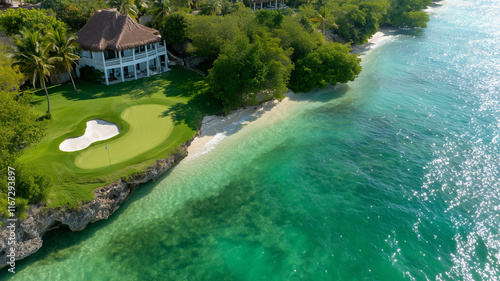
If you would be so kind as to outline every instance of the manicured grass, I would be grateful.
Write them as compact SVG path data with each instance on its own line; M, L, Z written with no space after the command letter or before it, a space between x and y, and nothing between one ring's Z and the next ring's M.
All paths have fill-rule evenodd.
M84 81L76 80L79 92L75 93L70 84L57 85L49 88L52 113L53 118L44 137L41 142L25 151L20 161L34 166L43 171L52 178L52 189L47 203L49 207L68 206L75 206L93 199L93 189L142 170L153 164L155 160L168 157L173 150L193 136L198 128L204 115L220 111L220 103L204 93L206 85L200 76L181 68L175 68L169 72L148 78L108 86L89 83ZM73 152L61 152L58 145L67 138L80 136L85 132L86 122L91 119L100 119L119 124L120 134L110 139L94 143L84 150ZM47 109L45 94L39 90L33 100L36 105L35 110L42 115ZM111 167L109 161L105 145L109 145L111 160Z
M166 140L170 135L174 126L173 119L169 116L164 116L162 113L168 110L168 106L153 104L135 106L128 108L122 112L121 116L124 121L128 122L130 126L130 130L124 135L111 141L104 141L99 144L87 149L77 156L75 162L76 166L85 169L92 169L104 167L114 163L120 163L133 158L156 147Z

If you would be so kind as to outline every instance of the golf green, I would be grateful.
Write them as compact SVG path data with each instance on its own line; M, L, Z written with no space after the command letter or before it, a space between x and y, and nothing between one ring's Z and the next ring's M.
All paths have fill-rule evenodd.
M151 104L139 105L128 108L122 112L121 118L130 125L130 129L127 133L109 141L103 141L84 150L76 157L75 162L76 166L83 169L94 169L108 166L126 161L156 147L165 141L170 135L173 129L174 125L173 121L170 116L163 114L169 108L163 105Z

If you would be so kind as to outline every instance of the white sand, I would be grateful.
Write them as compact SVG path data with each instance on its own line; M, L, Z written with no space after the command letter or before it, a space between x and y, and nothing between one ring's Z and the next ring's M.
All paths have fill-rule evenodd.
M226 116L205 116L202 122L201 135L194 139L188 149L188 159L192 159L198 156L209 152L226 137L244 125L274 118L272 121L277 121L288 116L286 112L288 108L296 106L301 101L305 101L311 93L303 93L295 94L291 91L285 94L287 96L282 102L274 101L269 101L256 106L250 106L236 110ZM368 40L368 43L358 46L354 46L352 53L358 54L362 57L375 48L380 46L394 38L393 30L384 29L378 32Z
M390 41L395 37L394 33L397 31L393 29L379 29L379 31L374 34L368 41L368 42L362 45L356 45L352 47L352 53L360 55L361 58L366 55L371 51L380 46Z
M117 124L104 121L105 120L93 119L86 123L87 127L83 136L73 138L69 138L65 140L60 144L59 149L65 152L71 152L81 150L87 148L91 144L95 142L108 139L113 137L119 134L119 129Z
M280 114L280 110L290 107L294 103L297 96L301 96L301 94L296 95L291 91L285 94L287 96L283 101L279 102L275 100L271 101L268 101L256 106L250 106L233 111L232 113L226 116L205 116L202 122L201 135L194 139L188 150L189 155L188 159L194 158L198 156L209 152L214 149L216 145L226 137L245 125L265 120L269 121L269 118L276 118L272 121L278 121L283 114Z

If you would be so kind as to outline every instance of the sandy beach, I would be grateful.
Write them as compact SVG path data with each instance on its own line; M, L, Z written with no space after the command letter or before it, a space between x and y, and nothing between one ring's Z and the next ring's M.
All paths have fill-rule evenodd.
M255 106L248 106L245 108L241 108L232 112L226 116L217 116L213 115L204 117L200 134L191 144L188 149L189 154L188 159L210 152L220 141L243 126L258 120L265 120L272 117L279 119L279 111L289 107L298 102L295 97L305 95L300 93L297 96L294 92L288 91L284 100L280 102L276 100L267 101Z
M352 53L354 54L358 54L361 58L367 54L371 51L391 40L394 38L396 30L394 29L379 29L368 41L367 43L360 45L356 45L352 47Z
M227 136L231 134L242 126L246 125L250 123L265 120L273 117L279 120L280 112L284 112L286 108L291 107L304 100L305 93L300 93L296 94L291 91L288 91L283 101L279 102L275 100L265 102L255 106L248 106L245 108L241 108L232 112L226 116L219 116L213 115L204 117L199 137L195 138L189 147L187 160L209 152ZM377 32L371 37L365 45L353 46L352 54L358 54L361 58L372 50L384 44L393 38L395 30L384 29Z

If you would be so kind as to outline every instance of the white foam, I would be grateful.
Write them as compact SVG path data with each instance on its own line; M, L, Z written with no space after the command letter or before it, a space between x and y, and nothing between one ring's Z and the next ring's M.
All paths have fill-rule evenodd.
M117 124L98 119L92 119L87 122L85 132L83 136L73 138L69 138L65 140L60 144L59 148L61 151L68 152L78 151L87 148L91 144L98 141L109 139L119 134L119 129Z

